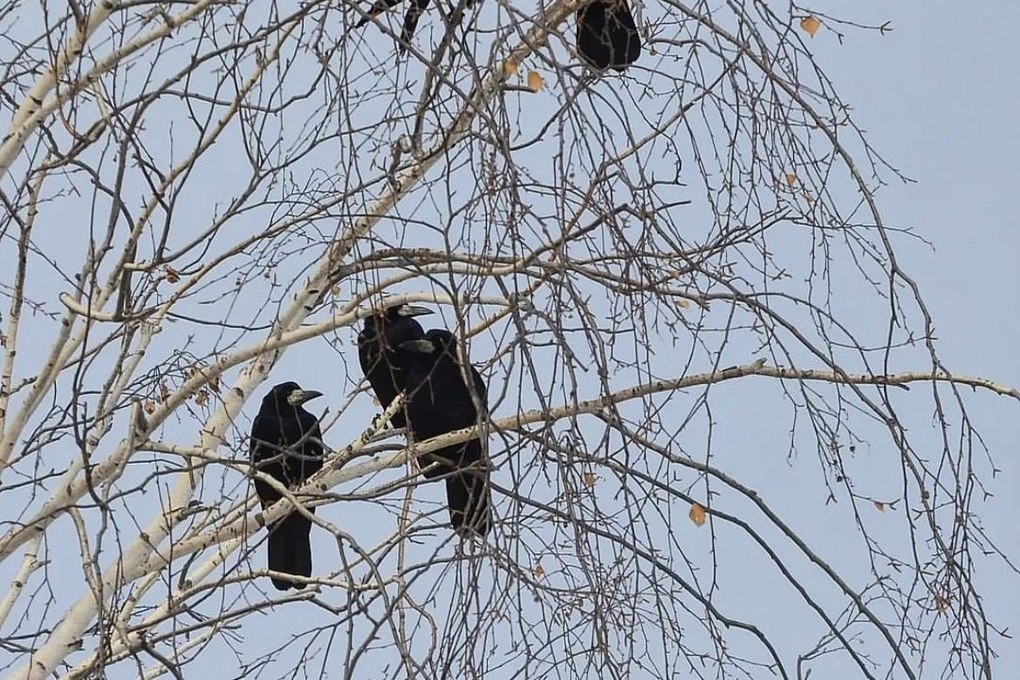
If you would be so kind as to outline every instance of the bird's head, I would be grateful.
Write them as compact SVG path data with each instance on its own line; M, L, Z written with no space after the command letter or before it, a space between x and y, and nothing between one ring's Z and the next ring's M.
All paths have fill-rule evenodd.
M433 329L425 333L424 337L407 340L399 344L400 349L414 354L434 357L438 357L445 353L456 359L456 336L448 330L442 329Z
M298 407L310 400L323 395L322 393L314 390L304 390L297 383L292 381L288 381L274 386L270 392L263 400L264 405L271 404L278 408L288 406L292 408Z
M371 316L365 317L363 329L358 336L358 344L363 345L369 343L379 342L380 334L384 334L387 344L391 347L396 347L406 340L423 337L425 331L414 317L433 313L431 309L406 303L402 303L377 310Z

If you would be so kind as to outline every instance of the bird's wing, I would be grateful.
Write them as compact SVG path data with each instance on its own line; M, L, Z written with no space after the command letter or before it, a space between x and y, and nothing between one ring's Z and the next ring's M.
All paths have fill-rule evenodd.
M487 385L481 375L473 365L469 365L470 370L474 383L475 390L483 407L486 414L488 414Z
M358 349L359 362L363 372L366 376L372 369L378 358L378 353L375 344L371 342L359 342Z
M377 16L382 13L399 4L402 0L376 0L368 10L366 16L354 24L354 28L359 28L364 26Z
M305 447L306 455L322 457L324 454L324 447L321 430L318 420L316 419L314 426Z
M641 39L627 0L594 0L577 10L577 45L578 55L590 66L599 71L609 68L621 71L639 58L641 50Z
M404 50L408 46L413 35L421 15L428 7L430 0L412 0L412 3L405 15L403 27L401 35L401 49Z
M274 428L272 420L261 415L257 415L254 419L250 438L249 449L250 457L252 462L256 462L264 458L271 457L276 454L270 447L276 444L279 439L279 432L278 428ZM261 443L269 444L270 446L260 446Z

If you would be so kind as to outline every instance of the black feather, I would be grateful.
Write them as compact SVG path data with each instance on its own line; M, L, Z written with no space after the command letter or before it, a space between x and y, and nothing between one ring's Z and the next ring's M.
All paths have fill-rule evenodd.
M457 354L457 340L450 331L434 329L424 335L432 348L431 353L401 350L401 359L408 367L407 385L408 395L407 413L415 441L422 441L478 423L478 413L471 393L464 380ZM465 442L449 446L424 455L419 460L423 468L435 463L435 467L423 473L429 480L445 477L451 524L458 533L471 532L484 536L491 526L491 508L488 470L484 461L481 438L475 438ZM467 368L474 384L474 391L482 408L483 420L488 416L486 385L477 370L469 364Z
M250 442L251 463L259 470L289 488L296 488L322 467L323 449L318 419L299 404L292 404L287 397L302 390L295 382L286 382L275 386L263 399L260 410L253 423ZM309 577L312 571L310 539L311 521L295 510L269 526L268 553L268 565L271 570L300 576ZM269 483L255 479L255 489L263 508L267 508L283 497ZM279 591L302 586L296 582L273 577L273 584ZM314 397L319 393L306 392Z
M627 0L594 0L577 11L577 48L579 56L595 70L604 70L610 67L621 72L638 59L641 51L641 40Z

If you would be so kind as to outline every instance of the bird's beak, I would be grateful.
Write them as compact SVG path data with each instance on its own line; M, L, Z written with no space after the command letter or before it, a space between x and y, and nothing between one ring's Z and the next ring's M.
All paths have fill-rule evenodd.
M301 389L292 391L288 396L287 400L291 405L296 406L300 405L312 399L322 396L322 393L314 390L299 390Z
M403 304L398 310L398 314L405 317L410 317L428 315L434 312L430 309L418 305Z
M399 348L403 350L408 351L425 354L431 354L434 350L433 344L430 340L424 339L416 339L412 340L408 340L400 343Z

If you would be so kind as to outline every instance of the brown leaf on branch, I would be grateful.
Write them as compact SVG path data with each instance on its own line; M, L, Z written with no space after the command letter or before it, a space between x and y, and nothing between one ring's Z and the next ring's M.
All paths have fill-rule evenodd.
M534 92L540 92L544 87L544 80L538 72L534 71L530 71L527 76L527 86Z
M800 26L811 37L813 37L821 27L821 21L815 17L810 15L801 19Z

